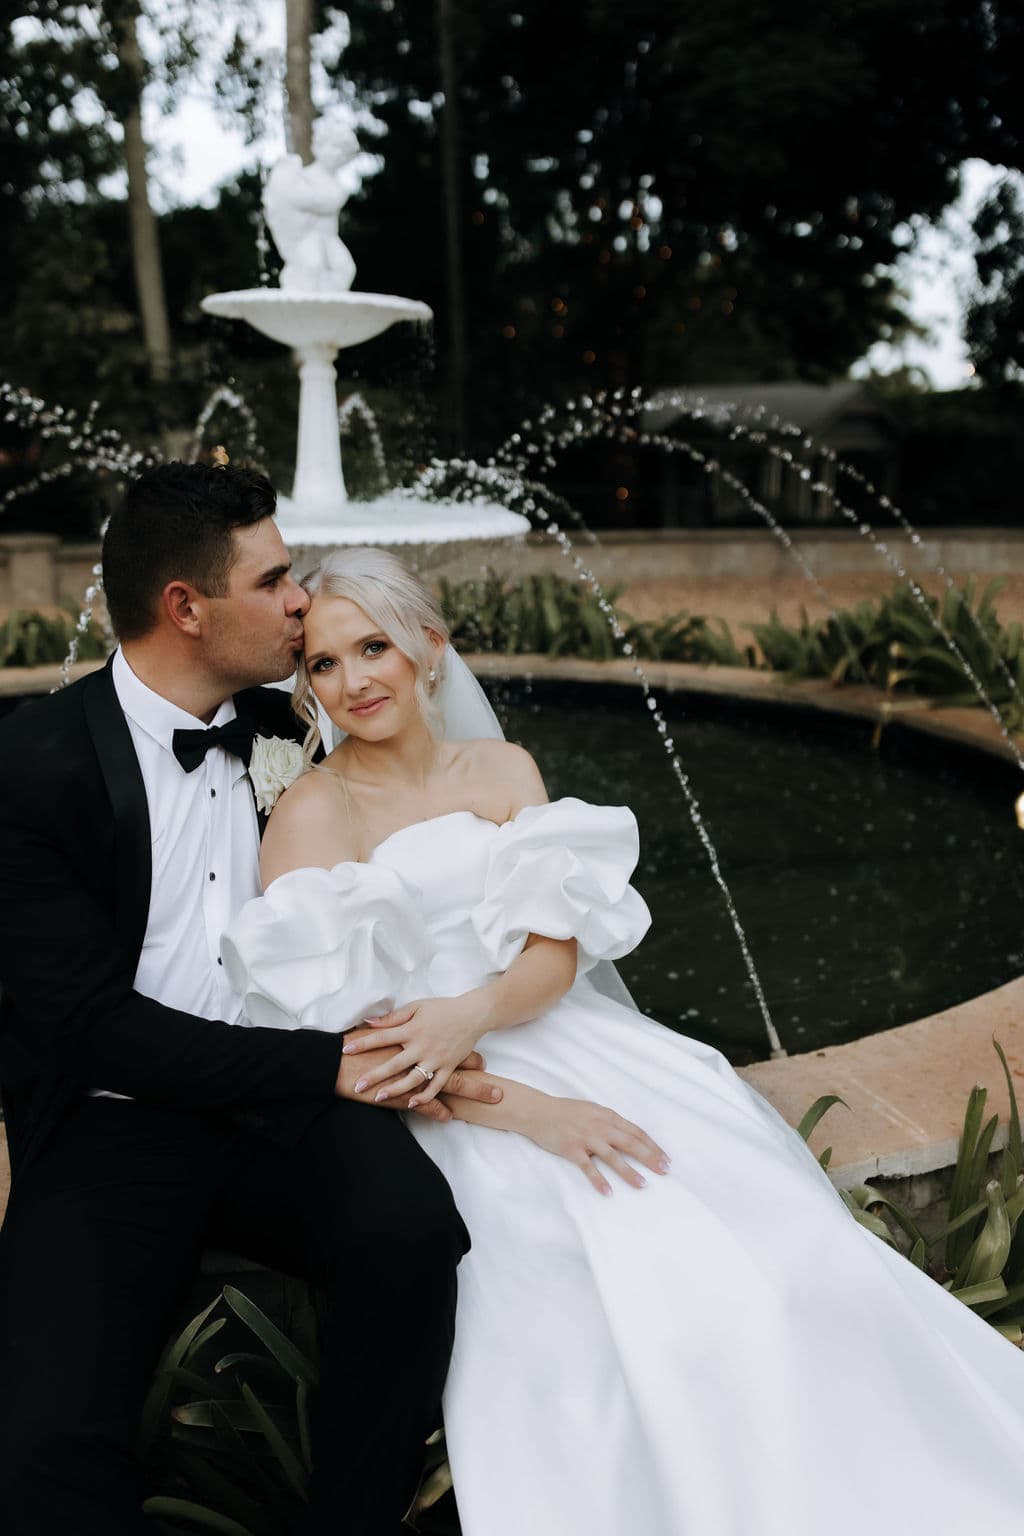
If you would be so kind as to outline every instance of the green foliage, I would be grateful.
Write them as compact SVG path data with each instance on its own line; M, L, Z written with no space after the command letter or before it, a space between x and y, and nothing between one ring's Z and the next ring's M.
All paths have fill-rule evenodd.
M864 683L887 692L922 696L947 705L976 705L980 701L959 657L967 663L1013 730L1024 725L1024 629L1018 621L1001 626L993 604L1001 583L991 582L976 599L974 580L927 600L927 611L906 585L814 623L805 612L796 627L784 624L774 612L768 622L750 625L762 661L753 647L739 648L727 623L680 612L656 621L637 621L617 607L624 588L616 584L605 593L611 617L587 585L544 572L509 584L490 571L482 580L440 583L441 602L456 646L462 650L538 654L608 660L625 654L623 641L639 659L730 666L763 666L796 678L826 678L835 684ZM961 653L955 656L935 626L938 620ZM614 635L614 624L623 632L621 641Z
M157 1368L143 1411L139 1447L146 1470L146 1513L178 1522L223 1532L225 1536L273 1536L298 1525L307 1496L310 1469L309 1388L316 1377L318 1323L315 1292L298 1282L286 1282L286 1332L282 1332L250 1299L230 1285L169 1344ZM215 1356L209 1346L232 1315L242 1323L258 1348ZM211 1314L219 1309L222 1315L210 1323Z
M927 1238L907 1211L884 1193L866 1184L839 1192L856 1220L895 1247L891 1221L906 1235L910 1261L929 1272L947 1289L1017 1345L1024 1344L1024 1228L1020 1223L1024 1208L1024 1164L1019 1111L1013 1078L1001 1043L992 1038L1008 1088L1010 1110L999 1178L989 1178L988 1166L1000 1117L983 1118L988 1091L979 1085L971 1089L953 1171L946 1222ZM823 1114L840 1099L827 1095L811 1106L798 1129L806 1139ZM831 1148L819 1160L827 1167Z
M768 622L749 626L768 667L796 677L826 677L836 683L865 681L878 688L928 697L949 705L974 705L980 701L961 664L936 628L937 619L1013 729L1024 725L1024 712L1005 674L1024 694L1024 633L1019 622L1001 626L993 603L1002 583L992 581L976 600L973 579L961 589L948 589L940 598L927 598L931 619L908 586L897 586L892 593L836 613L824 622L810 622L805 612L798 626L785 626L774 612Z
M311 1465L309 1394L318 1377L321 1297L306 1282L285 1281L283 1329L242 1292L230 1284L171 1341L157 1367L143 1411L139 1440L147 1491L144 1511L173 1531L204 1529L230 1536L277 1536L300 1526L307 1503ZM424 1482L417 1503L421 1512L430 1508L451 1485L441 1432L436 1433L426 1447ZM209 1345L231 1319L244 1327L253 1347L216 1356Z
M76 629L77 615L49 616L35 612L14 610L0 626L0 668L51 665L63 662ZM83 661L103 658L107 652L106 640L97 625L92 622L79 639L78 658Z
M971 156L1013 168L1021 161L1020 10L1008 0L825 0L815 5L750 8L749 0L642 0L629 7L591 0L452 0L448 7L456 67L459 205L444 209L437 5L352 0L350 46L325 52L326 67L376 120L366 148L381 147L388 164L345 209L345 236L363 273L382 291L408 292L411 249L415 248L416 293L436 310L439 337L448 335L447 228L459 236L471 394L469 447L486 451L536 400L586 388L692 380L833 376L905 323L892 269L913 222L937 218L959 195L958 167ZM121 131L125 89L114 43L117 16L142 10L148 105L172 111L191 73L209 82L226 117L259 128L268 71L259 7L114 0L86 7L30 0L0 38L1 197L8 261L0 286L0 348L39 395L81 407L96 393L111 400L110 422L133 436L148 395L129 261ZM241 333L197 315L198 293L253 282L253 223L229 193L219 208L174 210L160 219L179 391L149 402L147 433L167 417L188 421L187 393L224 378L223 352L249 349ZM360 357L361 382L408 382L410 348L397 331ZM1005 205L980 228L991 266L1000 262ZM329 28L337 12L318 3L313 26ZM988 332L1009 337L1001 312Z
M475 442L495 439L479 425L566 390L637 383L836 376L878 338L900 329L902 305L890 273L913 217L934 218L958 195L957 165L973 153L1007 166L1020 164L1021 114L1015 78L1004 62L1020 45L1021 15L1007 0L871 0L754 8L745 0L643 0L629 7L575 0L553 7L541 0L453 0L448 9L457 68L466 324L472 354ZM354 0L348 8L353 38L336 68L386 123L388 167L352 209L352 249L367 271L371 250L380 287L403 292L410 230L416 230L419 294L433 306L443 335L448 324L438 108L424 108L437 97L437 10L408 1Z
M589 587L545 571L509 585L491 571L481 580L452 583L443 578L440 583L441 605L451 628L453 643L462 650L541 654L608 660L624 654L609 617ZM738 652L727 624L681 613L660 620L637 622L614 608L624 588L617 585L607 590L605 597L634 654L643 659L679 661L737 666L752 661L752 655Z
M978 286L967 312L965 331L969 350L979 376L988 383L1001 384L1008 380L1019 380L1024 366L1024 203L1014 179L1008 176L991 191L974 216L973 227L978 244L975 254Z

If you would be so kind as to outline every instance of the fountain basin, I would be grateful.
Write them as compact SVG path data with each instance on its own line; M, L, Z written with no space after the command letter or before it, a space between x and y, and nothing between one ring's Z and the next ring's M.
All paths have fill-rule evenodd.
M430 322L432 310L424 302L392 295L356 292L305 293L268 287L219 293L207 296L200 304L204 311L217 317L244 320L263 334L282 344L298 348L313 345L327 346L336 350L357 345L378 335L398 321Z
M790 1052L824 1050L943 1011L1013 980L1024 970L1018 913L1024 892L1024 846L1012 813L1020 773L988 751L937 743L920 729L950 711L907 710L904 723L889 724L876 751L866 719L832 713L844 692L821 686L816 706L694 696L658 692L670 729L716 843L783 1043ZM551 793L633 805L640 821L642 857L636 881L654 912L654 928L638 952L619 966L639 1003L663 1023L716 1045L738 1064L765 1055L764 1027L741 965L737 944L658 738L636 689L602 683L580 688L581 673L609 673L614 666L566 661L537 666L538 658L487 658L496 676L488 685L510 734L537 754ZM713 679L728 689L733 669L715 668ZM531 681L507 679L519 664L535 673ZM699 669L667 666L651 670L692 674ZM564 669L569 676L559 684L549 675Z

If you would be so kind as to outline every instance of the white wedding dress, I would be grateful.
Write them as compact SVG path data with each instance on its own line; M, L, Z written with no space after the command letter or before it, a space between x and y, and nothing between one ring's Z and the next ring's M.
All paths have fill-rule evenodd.
M402 828L378 846L367 863L289 872L246 908L224 940L224 958L252 1023L337 1030L413 997L457 995L510 965L530 932L579 940L580 973L571 991L542 1018L483 1038L488 1069L556 1095L595 1099L641 1125L671 1154L671 1173L602 1199L576 1168L515 1134L407 1117L410 1130L448 1177L473 1242L460 1268L456 1342L443 1408L464 1536L965 1536L1017 1536L1024 1526L1024 1357L994 1330L853 1219L803 1141L714 1048L678 1035L598 993L583 972L599 957L620 958L642 939L650 914L629 881L639 853L636 823L630 811L567 799L527 809L501 827L464 810ZM410 1294L403 1324L415 1349L417 1300Z

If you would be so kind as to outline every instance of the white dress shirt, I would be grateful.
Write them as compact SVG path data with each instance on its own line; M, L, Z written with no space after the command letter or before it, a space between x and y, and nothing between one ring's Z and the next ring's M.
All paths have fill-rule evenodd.
M112 679L140 763L149 809L152 850L152 888L145 936L134 985L146 997L205 1018L242 1023L242 999L230 986L219 956L221 935L246 901L260 894L258 821L247 772L241 760L221 747L210 748L200 766L187 774L172 753L174 729L205 729L207 725L150 689L136 676L118 647L112 663ZM237 717L232 699L222 704L210 724L220 726Z

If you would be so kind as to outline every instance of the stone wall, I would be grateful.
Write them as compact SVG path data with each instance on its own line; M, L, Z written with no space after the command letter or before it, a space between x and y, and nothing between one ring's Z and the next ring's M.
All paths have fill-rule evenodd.
M768 530L622 530L603 533L598 546L578 540L581 556L602 582L680 579L770 584L800 574L792 556ZM0 536L0 614L13 608L44 609L71 602L80 603L101 550L98 543L63 543L53 535L16 534ZM919 549L901 532L885 534L888 549L918 577L942 567L956 579L1005 575L1024 570L1024 530L939 530ZM457 580L478 576L485 567L504 575L523 575L546 569L568 570L556 544L542 534L530 534L526 540L498 544L412 547L403 551L426 575ZM791 538L812 571L824 581L831 577L886 574L876 550L851 528L794 531ZM323 551L293 544L297 571L314 567Z
M767 530L714 530L614 530L601 533L598 545L589 543L585 535L573 537L582 559L603 583L676 579L709 582L736 580L768 586L783 578L801 577L794 556ZM1024 530L938 530L917 548L904 533L884 533L887 549L918 577L941 567L959 581L973 574L983 578L1024 571ZM424 575L459 580L478 576L486 566L504 575L524 575L550 568L566 575L570 571L556 543L542 534L530 534L524 542L450 547L432 546L394 552L410 556ZM817 577L864 576L890 582L890 574L875 549L853 529L794 530L789 536ZM304 571L317 563L317 550L292 546L298 568Z
M47 610L71 602L79 604L86 589L93 579L93 568L100 556L99 542L63 543L57 536L37 534L8 534L0 537L0 611L15 609Z

